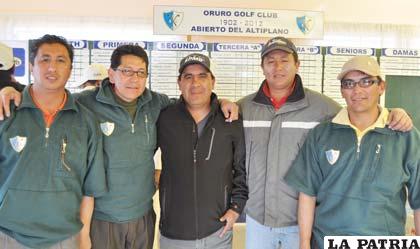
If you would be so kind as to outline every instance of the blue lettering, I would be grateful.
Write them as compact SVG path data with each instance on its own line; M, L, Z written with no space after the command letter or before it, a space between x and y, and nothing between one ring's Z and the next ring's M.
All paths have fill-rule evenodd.
M231 16L231 11L222 11L224 10L220 11L208 10L204 10L203 13L206 16Z

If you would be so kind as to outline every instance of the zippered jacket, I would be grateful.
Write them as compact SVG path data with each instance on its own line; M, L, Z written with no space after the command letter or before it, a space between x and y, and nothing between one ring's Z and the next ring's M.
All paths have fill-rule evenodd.
M104 139L104 160L109 189L107 194L95 200L95 205L93 217L97 219L112 222L122 223L142 217L152 208L152 198L155 192L154 179L154 162L153 158L156 147L156 124L160 111L170 103L166 95L156 93L146 88L138 100L136 114L133 121L127 110L116 101L109 79L104 79L101 87L94 90L83 91L76 96L79 101L96 114Z
M245 148L242 121L238 120L231 123L226 122L223 114L220 109L217 96L212 94L211 110L201 136L198 137L196 123L188 111L182 98L175 104L162 111L158 121L158 145L162 152L162 172L160 180L160 199L161 209L160 230L163 236L173 239L186 240L201 239L215 232L226 224L219 221L228 209L241 213L245 205L248 194L245 171Z
M23 90L21 106L11 108L11 116L0 123L0 231L8 235L27 247L34 248L48 248L52 245L69 238L79 232L83 225L80 220L79 212L82 196L91 196L97 198L104 195L107 190L105 172L103 161L102 136L99 130L95 115L73 98L71 94L67 91L67 100L64 106L57 114L50 126L46 127L42 111L35 104L29 92L29 85Z
M339 104L327 97L319 93L303 87L300 76L296 74L294 90L280 109L275 110L270 100L263 92L262 87L265 82L262 83L258 92L247 96L239 101L243 117L246 145L246 164L249 192L249 198L246 208L246 213L261 224L271 227L281 227L297 225L297 201L298 193L286 184L283 178L289 169L304 141L308 132L320 122L331 119L340 109Z
M313 228L313 236L319 248L323 248L324 236L405 236L406 209L405 205L407 200L413 210L420 210L420 132L415 128L408 132L402 132L394 131L386 127L382 128L377 127L365 134L359 143L354 129L348 125L339 124L332 122L325 122L312 130L291 169L287 174L286 181L298 191L316 197L316 204Z

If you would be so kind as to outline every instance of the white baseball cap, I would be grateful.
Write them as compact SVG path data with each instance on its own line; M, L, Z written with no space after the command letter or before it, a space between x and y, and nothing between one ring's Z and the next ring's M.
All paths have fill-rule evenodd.
M84 71L83 78L83 83L89 80L102 80L108 77L108 74L107 69L104 65L100 64L92 64Z
M342 69L340 73L337 77L338 80L342 80L345 76L348 73L352 71L360 71L368 75L373 76L377 76L381 77L381 72L380 67L376 59L369 56L361 55L359 56L355 56L346 62L342 67Z
M15 62L14 63L13 49L5 44L0 42L0 70L4 71L8 70L12 68Z

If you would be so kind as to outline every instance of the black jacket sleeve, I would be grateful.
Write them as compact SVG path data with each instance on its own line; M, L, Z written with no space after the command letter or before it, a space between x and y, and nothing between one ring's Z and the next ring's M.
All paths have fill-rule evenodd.
M232 123L234 130L233 146L234 148L234 172L233 177L232 200L230 206L231 209L240 214L241 214L245 206L246 202L248 198L248 187L246 181L246 177L245 156L246 152L244 134L243 124L242 119L237 120Z

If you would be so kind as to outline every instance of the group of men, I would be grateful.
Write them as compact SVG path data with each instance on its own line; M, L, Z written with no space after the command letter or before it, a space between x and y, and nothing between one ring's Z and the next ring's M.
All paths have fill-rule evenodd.
M245 208L246 214L246 245L248 249L309 248L311 241L321 249L324 235L403 235L401 228L405 222L405 190L407 186L410 205L415 210L416 230L420 234L420 175L419 134L404 111L394 109L389 116L387 110L378 106L378 100L385 87L377 61L368 57L356 57L345 64L339 77L342 94L348 105L342 109L335 102L323 95L303 87L298 71L300 63L295 45L288 39L281 37L272 38L262 47L261 65L265 78L259 90L239 101L242 119L236 120L236 105L218 99L214 91L215 79L208 56L191 53L180 62L178 84L181 94L180 99L174 100L146 88L149 62L146 52L137 45L122 45L113 52L107 78L95 89L72 95L64 89L72 68L73 51L64 38L46 35L35 41L30 50L30 69L35 80L21 94L9 87L0 92L0 150L0 242L7 248L111 248L153 248L155 216L152 206L152 197L155 191L153 154L158 146L162 152L162 174L159 182L161 214L160 223L160 248L231 248L233 225ZM372 205L370 214L357 209L361 205ZM9 107L10 99L17 104Z

